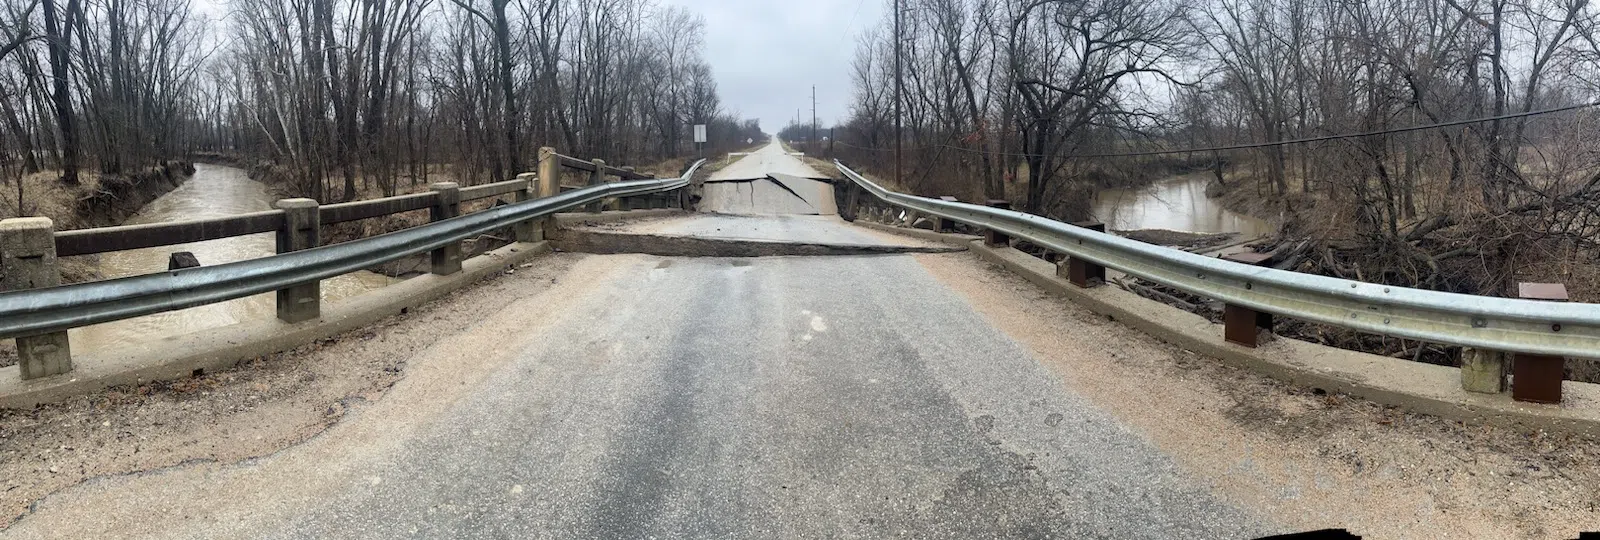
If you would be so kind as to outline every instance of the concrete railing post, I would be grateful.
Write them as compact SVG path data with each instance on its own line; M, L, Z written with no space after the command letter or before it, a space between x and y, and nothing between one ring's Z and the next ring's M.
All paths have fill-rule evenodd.
M1511 386L1513 399L1518 401L1553 404L1561 404L1563 391L1562 387L1565 376L1565 357L1518 353L1513 356ZM1519 283L1519 298L1555 302L1565 302L1570 299L1563 283ZM1552 331L1559 331L1559 325L1552 325Z
M52 220L43 216L0 220L0 271L4 272L3 290L20 290L58 286L60 279L57 263ZM23 380L67 373L73 370L68 332L61 331L41 335L15 338L19 368Z
M320 242L320 214L318 202L307 197L278 200L273 206L285 212L284 224L276 234L276 251L280 254L317 247ZM296 323L320 317L320 280L279 289L276 293L277 318L288 323Z
M1009 247L1010 243L1009 236L1002 232L992 229L986 229L984 236L986 245L992 247ZM987 205L994 208L1005 210L1009 210L1012 206L1010 201L999 199L992 199L987 201Z
M437 222L458 216L460 199L459 186L456 182L441 182L430 184L430 188L437 196L435 204L430 210L430 222ZM437 275L450 275L461 271L461 248L459 240L434 249L430 254L431 260L431 273Z
M1057 265L1057 275L1066 279L1078 287L1087 288L1095 286L1105 281L1105 268L1097 263L1078 258L1069 257ZM1092 221L1075 222L1072 225L1088 229L1096 232L1103 233L1107 230L1103 223Z
M1258 311L1252 308L1233 304L1224 304L1224 336L1226 341L1252 348L1257 347L1262 331L1271 334L1275 326L1272 313ZM1233 262L1255 266L1263 265L1270 258L1270 254L1250 252L1227 254L1223 259Z
M587 185L592 187L602 185L605 181L605 171L606 163L600 159L593 159L591 162L595 169L590 174ZM604 209L607 202L603 199L588 205L588 211L592 213L601 213Z
M655 208L656 201L659 196L659 194L652 193L645 196L646 198L646 207L651 208ZM622 199L618 198L610 209L615 210L622 210ZM636 171L636 167L630 166L620 167L626 171L632 172Z
M525 183L524 189L515 192L515 201L523 202L538 198L539 185L536 173L522 173L517 176L517 180ZM516 242L534 242L542 240L542 233L537 226L537 219L518 223L513 226L514 235Z
M1509 362L1508 356L1505 352L1474 348L1463 348L1461 354L1461 383L1464 390L1477 393L1498 394L1506 390L1506 375Z
M955 231L955 221L944 217L936 217L934 232L945 233L951 233ZM947 202L959 202L958 199L952 196L941 196L940 199Z
M538 153L538 168L537 175L539 182L537 194L541 198L556 196L560 194L561 182L559 157L555 149L548 147L541 147ZM547 240L554 238L557 232L557 221L552 217L541 218L539 227L541 231L542 238Z

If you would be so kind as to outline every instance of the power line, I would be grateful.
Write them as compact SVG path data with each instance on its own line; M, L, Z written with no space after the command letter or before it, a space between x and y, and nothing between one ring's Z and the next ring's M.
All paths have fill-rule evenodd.
M1320 136L1299 139L1186 149L1112 153L1069 155L1065 158L1095 158L1134 157L1213 152L1281 146L1409 132L1550 114L1600 106L1600 101L1496 116L1453 121L1440 123L1357 133ZM942 143L921 146L909 149L913 151L934 148L945 148L964 152L981 154L987 152ZM1006 153L991 153L989 155L1026 158L1037 156L1032 154ZM887 151L887 149L868 148L839 142L840 145L871 151Z

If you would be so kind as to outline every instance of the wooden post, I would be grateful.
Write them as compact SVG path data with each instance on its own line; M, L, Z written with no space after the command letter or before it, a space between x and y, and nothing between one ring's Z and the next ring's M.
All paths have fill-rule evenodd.
M430 222L437 222L459 216L459 185L453 182L430 183L430 188L437 196L435 204L430 210ZM437 275L449 275L461 271L461 246L458 240L435 249L430 253L431 261L431 273Z
M1002 232L991 229L985 229L985 245L992 247L1009 247L1010 243L1010 237ZM1011 209L1011 201L995 199L987 201L987 205L994 208L1005 210Z
M52 220L43 216L0 220L0 269L4 274L1 290L19 290L52 287L59 284L60 278L57 262ZM21 379L26 380L67 373L73 370L69 340L66 330L39 335L15 338Z
M317 247L320 242L320 211L318 202L307 197L278 200L273 206L285 212L284 224L276 234L276 251L280 254ZM295 323L320 318L320 280L279 289L276 293L277 318L288 323Z
M537 219L524 222L519 222L513 226L515 241L520 242L534 242L542 240L542 234L537 225ZM539 184L536 173L522 173L517 176L517 180L525 182L524 188L514 193L517 202L525 202L538 197Z
M1513 399L1518 401L1553 404L1559 404L1562 400L1565 358L1558 356L1517 353L1512 360L1512 373L1511 386ZM1519 283L1519 298L1556 302L1566 302L1569 298L1564 284L1556 283Z
M552 147L541 147L538 154L538 167L537 176L539 180L538 193L539 198L552 197L560 194L561 187L560 164L557 152ZM541 218L539 227L542 238L548 240L556 237L557 230L557 221L552 217Z
M1224 304L1224 336L1226 341L1247 347L1253 348L1258 345L1261 332L1272 333L1274 325L1272 313L1262 312L1248 307L1232 304ZM1223 259L1233 262L1255 266L1263 265L1271 256L1265 253L1244 252L1225 255Z
M1105 282L1105 268L1099 264L1079 258L1069 257L1057 266L1057 276L1066 278L1075 285L1084 288L1089 288ZM1095 232L1104 233L1106 229L1105 224L1093 221L1074 222L1072 225L1088 229Z

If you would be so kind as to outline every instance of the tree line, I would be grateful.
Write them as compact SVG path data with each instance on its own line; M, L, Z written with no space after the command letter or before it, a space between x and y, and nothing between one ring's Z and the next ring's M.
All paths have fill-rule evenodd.
M688 10L647 0L230 0L221 20L210 20L188 0L0 0L0 111L7 135L0 137L0 160L15 173L58 172L61 183L76 184L83 171L111 175L199 152L220 154L245 161L295 194L325 200L349 200L372 188L390 195L439 173L468 184L508 179L530 169L538 146L553 146L571 155L633 165L692 153L691 125L710 124L710 148L728 148L760 134L759 125L728 112L721 104L712 72L704 57L703 18Z
M1600 158L1591 131L1595 113L1582 107L1545 116L1516 115L1595 101L1600 62L1595 9L1582 0L901 0L902 31L894 37L890 20L861 37L852 71L853 108L837 132L840 155L886 174L893 157L895 105L902 110L907 185L961 196L1016 199L1022 208L1071 220L1087 218L1089 197L1104 186L1190 170L1210 171L1217 192L1246 190L1251 197L1274 202L1289 236L1315 237L1289 259L1317 265L1317 271L1382 280L1445 287L1450 261L1490 268L1469 289L1501 290L1528 250L1592 261L1600 247ZM1201 149L1312 138L1320 141L1225 150L1155 154L1161 150ZM1493 117L1431 130L1411 128ZM895 40L902 46L897 94Z

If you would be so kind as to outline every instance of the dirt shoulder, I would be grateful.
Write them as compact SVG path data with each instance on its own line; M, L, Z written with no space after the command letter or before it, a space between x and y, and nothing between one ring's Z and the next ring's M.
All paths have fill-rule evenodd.
M47 494L99 477L131 474L196 462L230 463L274 453L318 434L341 419L350 405L378 399L405 375L408 362L438 341L477 325L485 315L555 287L584 254L552 254L454 293L444 299L362 329L291 350L246 361L234 369L173 382L120 387L29 410L0 410L0 508L8 525L29 512L32 505Z
M1208 482L1229 499L1297 529L1344 528L1369 538L1574 538L1579 530L1600 530L1600 441L1588 438L1467 425L1402 411L1347 396L1290 385L1156 341L1143 334L1061 300L1013 274L967 253L916 256L930 272L967 298L990 322L1029 349L1072 390L1101 406L1170 455L1193 477Z

